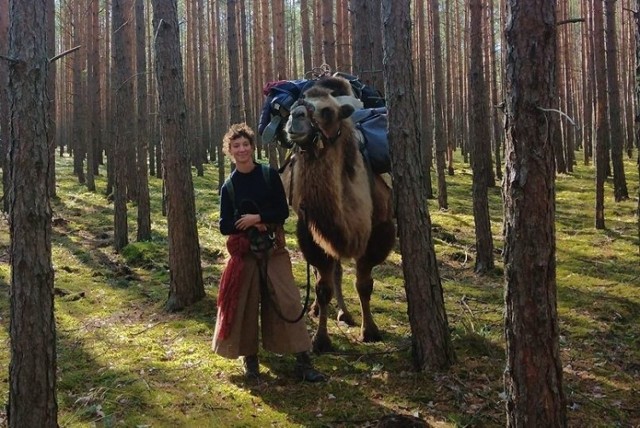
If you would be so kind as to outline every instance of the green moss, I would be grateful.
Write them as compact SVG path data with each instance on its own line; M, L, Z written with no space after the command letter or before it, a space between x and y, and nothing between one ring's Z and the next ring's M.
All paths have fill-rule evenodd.
M462 168L447 179L449 210L438 211L436 199L428 201L438 264L457 363L447 372L416 373L412 370L410 329L399 244L386 262L374 269L373 313L386 341L367 345L358 341L360 326L350 327L335 321L335 307L331 306L328 326L336 352L313 357L317 367L332 377L326 385L307 385L292 377L293 358L260 352L264 383L255 385L244 382L239 362L215 356L210 349L215 319L218 284L226 256L225 238L218 233L217 170L206 164L204 177L194 176L198 229L206 298L176 315L163 312L169 285L167 219L161 214L161 180L151 177L152 239L148 242L135 242L137 207L128 205L129 245L119 254L112 249L113 219L112 204L105 198L105 175L96 176L97 192L88 192L73 175L71 158L57 158L58 199L52 202L54 213L52 259L55 271L58 366L59 423L64 427L113 426L345 427L374 425L377 419L391 412L418 414L435 426L503 426L502 375L504 368L502 230L502 206L499 186L488 191L497 269L485 276L474 275L475 246L470 169ZM610 183L606 185L606 231L593 229L593 168L577 164L575 172L557 178L557 295L565 389L571 410L568 415L571 426L631 426L639 423L628 409L640 408L636 390L640 343L637 327L640 313L637 220L634 216L637 200L614 203ZM9 229L2 218L0 230L0 327L0 365L9 367ZM295 217L285 223L297 284L304 294L307 269L295 242ZM347 305L359 324L360 313L353 262L344 261L344 292ZM628 160L627 178L630 194L637 194L637 168ZM8 382L0 382L0 409L8 398ZM312 333L317 321L309 318L306 324Z

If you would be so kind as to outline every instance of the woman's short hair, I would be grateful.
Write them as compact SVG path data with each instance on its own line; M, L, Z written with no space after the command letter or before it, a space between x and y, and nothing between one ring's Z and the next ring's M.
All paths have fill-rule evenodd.
M253 130L245 123L237 123L231 125L229 129L223 138L223 150L225 154L230 155L230 146L232 141L238 138L243 137L247 139L251 145L251 146L255 146L255 134Z

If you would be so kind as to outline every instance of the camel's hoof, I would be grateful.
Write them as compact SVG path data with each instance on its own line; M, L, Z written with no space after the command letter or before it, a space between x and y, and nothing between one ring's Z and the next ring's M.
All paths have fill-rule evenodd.
M333 349L331 342L328 336L324 335L322 336L315 334L312 340L312 344L313 352L318 354L332 351Z
M377 329L362 330L362 333L360 338L362 342L378 342L382 341L382 336L378 329L376 328Z
M351 314L342 310L339 310L338 313L337 319L339 322L343 322L348 325L352 327L356 325L356 324Z

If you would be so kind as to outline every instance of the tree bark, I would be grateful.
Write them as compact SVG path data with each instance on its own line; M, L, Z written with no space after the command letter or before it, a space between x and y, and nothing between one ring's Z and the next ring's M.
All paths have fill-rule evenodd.
M117 124L114 128L115 138L113 152L109 160L111 164L114 177L113 195L114 205L114 248L118 252L128 244L127 202L128 176L127 145L132 144L132 102L133 96L131 75L132 71L130 59L127 55L131 52L127 43L127 21L124 14L132 5L131 0L112 0L112 21L113 45L112 49L113 63L112 87L115 107L115 119Z
M237 0L227 0L227 46L229 65L229 89L230 111L230 124L242 122L243 118L241 112L241 90L239 77L240 75L240 63L238 41L237 18Z
M408 305L408 313L412 331L412 352L414 367L419 370L434 369L446 369L456 360L450 337L441 284L431 231L431 223L427 205L424 178L424 166L422 161L418 115L415 93L412 89L414 80L411 56L411 37L410 0L382 0L381 15L383 26L384 78L389 114L389 137L394 183L394 194L402 256L402 262Z
M636 106L640 106L640 0L635 0L635 7L634 17L635 25L635 39L636 43L635 54L635 96ZM640 108L636 108L635 117L635 144L638 151L637 154L637 159L638 175L640 178ZM638 232L638 237L640 240L640 186L638 186L638 200L636 213Z
M86 109L84 93L84 87L82 75L86 62L82 55L74 55L71 57L72 63L72 76L73 82L72 101L73 105L72 132L72 137L71 142L73 151L74 171L80 184L86 184L86 178L84 173L83 166L86 154ZM79 0L75 0L73 7L73 23L72 27L73 35L73 46L81 46L84 38L82 32L81 17Z
M329 65L330 69L334 71L336 70L336 44L334 32L334 25L335 25L333 9L333 0L321 0L322 14L321 18L322 26L322 36L323 62Z
M310 71L313 67L312 60L310 28L309 19L310 15L309 11L310 7L309 4L309 0L301 0L300 4L301 16L301 42L303 54L303 62L304 72Z
M476 243L476 251L475 272L483 274L494 269L493 244L488 199L488 188L489 181L492 177L491 150L491 121L487 110L488 102L482 56L483 49L482 42L482 5L481 0L469 0L470 16L470 65L468 82L470 94L470 136L469 140L473 161L472 167L473 171L472 191L473 195L473 209Z
M384 86L382 68L382 35L380 29L382 26L380 19L380 2L367 0L352 0L351 4L352 18L353 62L354 72L362 81L365 84L384 93Z
M56 374L56 328L54 314L54 273L51 256L51 215L49 180L50 156L48 126L48 103L47 84L49 64L47 53L47 20L48 0L29 2L21 0L9 0L10 23L8 59L9 67L8 94L10 109L9 169L10 185L5 195L9 201L11 272L10 332L11 342L11 360L9 370L10 385L8 411L9 428L33 427L57 427Z
M596 171L595 186L595 229L605 229L604 202L604 186L607 174L608 165L607 156L608 127L606 73L604 43L603 10L602 1L594 1L592 4L593 18L593 53L595 68L596 103L595 132L595 154L594 158Z
M10 183L9 169L7 153L9 145L10 136L9 123L5 120L0 122L0 164L2 167L2 181L3 189L9 189ZM0 0L0 52L8 52L9 16L9 0ZM6 90L0 89L0 117L5 118L9 118L9 107L8 94ZM0 88L3 87L1 82L8 82L9 61L5 60L0 60ZM4 197L2 203L2 209L4 213L9 213L9 199Z
M629 198L624 169L623 154L624 149L622 123L618 59L618 50L616 18L615 10L616 0L605 0L606 28L605 36L606 38L606 69L608 88L608 113L611 138L611 159L613 174L614 193L615 201L621 201Z
M447 147L447 139L445 135L444 128L445 119L444 108L445 95L444 90L444 78L442 53L440 33L439 0L429 0L430 12L433 24L433 35L432 39L433 49L434 75L434 122L435 128L434 133L436 157L436 167L438 191L438 203L440 209L448 209L448 204L447 189L445 175Z
M137 127L137 154L136 158L137 170L137 203L138 207L137 214L137 241L147 241L151 239L151 216L147 159L149 132L147 88L146 76L147 72L145 38L145 23L144 4L143 0L135 0L136 57L137 107Z
M191 173L189 148L185 132L187 111L185 102L182 60L180 51L179 30L176 0L153 0L154 13L153 22L155 38L154 45L156 54L155 69L158 85L159 110L164 148L164 164L166 179L169 244L170 289L166 309L170 311L177 311L202 299L205 295L200 260L200 251L195 212L195 200Z
M422 150L424 158L424 173L426 195L428 199L433 199L433 190L431 176L431 169L433 165L433 126L431 106L432 102L431 92L429 91L430 77L431 73L427 61L427 55L429 51L427 44L424 2L420 1L416 3L418 49L421 51L418 57L418 77L416 80L419 86L420 100L418 104L420 107L420 115L419 119Z
M582 34L582 45L586 47L582 51L581 65L583 69L582 78L583 94L582 101L583 124L581 133L583 150L583 161L584 165L588 165L591 161L594 144L593 133L593 128L594 86L595 71L592 52L593 52L592 23L592 19L587 19L584 24L585 28ZM582 0L582 13L586 16L593 16L589 12L589 4L590 0Z
M86 159L86 185L88 190L93 192L96 190L95 179L95 173L96 165L94 156L98 147L100 128L99 124L100 106L100 95L99 64L100 58L98 49L100 36L98 29L98 9L99 5L95 2L91 2L88 9L88 16L86 20L86 29L85 31L87 43L86 56L87 78L86 93L85 97L88 104L87 113L88 117L87 124Z
M507 427L565 427L567 423L558 340L559 332L556 303L555 180L554 152L550 138L549 117L540 108L552 104L555 96L556 32L555 0L507 0L506 51L506 167L503 188L504 201L505 267L505 327L507 362L504 379L507 398Z

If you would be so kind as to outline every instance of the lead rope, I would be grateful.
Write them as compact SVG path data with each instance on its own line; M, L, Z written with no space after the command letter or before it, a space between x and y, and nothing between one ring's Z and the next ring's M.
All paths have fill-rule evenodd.
M301 320L308 309L309 304L311 283L310 282L310 265L308 260L306 266L306 294L305 301L301 313L294 319L290 319L283 314L277 304L274 298L274 294L275 294L270 286L267 273L268 269L268 254L265 254L263 259L259 261L259 273L261 285L266 291L275 313L284 321L290 323L296 323ZM306 224L306 216L304 216L305 226Z

